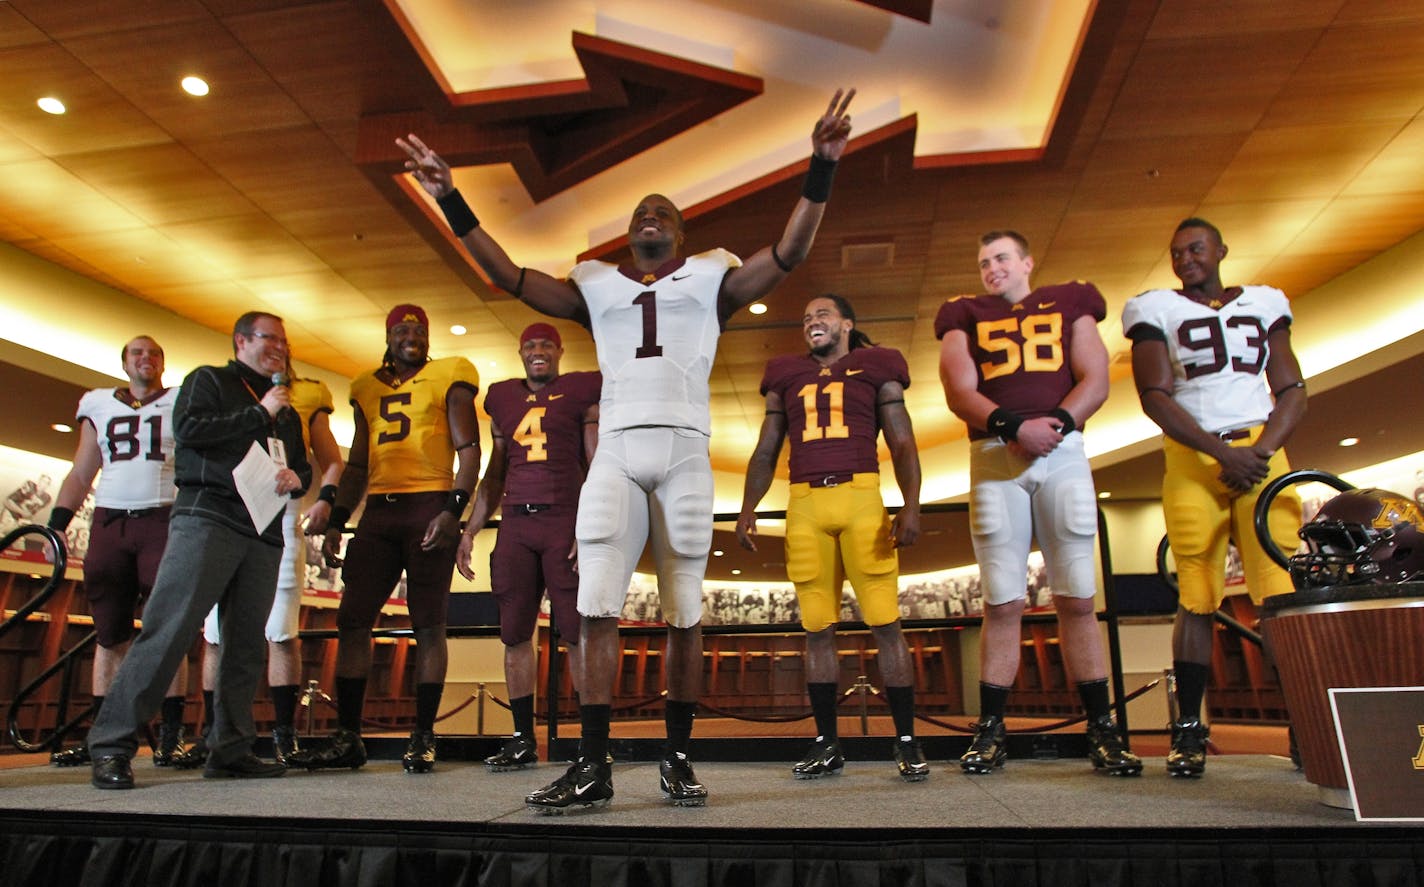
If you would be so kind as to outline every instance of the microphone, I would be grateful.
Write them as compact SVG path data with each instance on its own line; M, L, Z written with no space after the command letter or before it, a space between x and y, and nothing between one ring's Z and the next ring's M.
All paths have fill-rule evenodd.
M290 387L290 380L285 372L279 371L273 373L270 378L272 386Z

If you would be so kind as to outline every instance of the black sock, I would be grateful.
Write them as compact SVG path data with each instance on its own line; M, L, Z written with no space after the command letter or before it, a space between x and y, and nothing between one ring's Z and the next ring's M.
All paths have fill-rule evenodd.
M808 682L807 689L811 704L818 736L827 741L838 741L837 705L838 701L838 685L833 682Z
M1173 665L1176 681L1176 690L1179 721L1200 720L1201 705L1209 676L1209 668L1206 664L1174 660Z
M992 716L1002 718L1006 709L1007 699L1011 688L980 681L979 687L980 707L980 718L982 719Z
M604 761L608 753L611 713L611 705L580 705L581 730L580 757L587 760Z
M364 697L367 683L366 678L350 678L337 676L336 681L336 697L339 726L345 729L360 733L364 706Z
M897 738L909 737L913 738L914 732L914 686L904 686L894 687L886 686L886 695L891 711Z
M186 701L185 696L166 696L163 701L160 709L162 724L170 726L182 726L184 718L184 712Z
M274 709L274 727L292 728L294 723L299 688L297 684L273 686L269 687Z
M215 709L214 705L215 691L211 690L202 690L203 704L203 729L204 733L211 731L215 721Z
M513 718L515 735L524 736L532 736L534 725L534 694L529 694L510 700L510 707Z
M416 687L416 728L422 731L433 731L438 714L444 687L443 682L430 682L428 683L418 683Z
M665 703L665 724L667 735L666 754L687 754L693 729L693 724L698 703L694 701L684 701L667 699Z
M1088 718L1091 721L1110 715L1109 691L1107 677L1097 680L1077 683L1077 688Z

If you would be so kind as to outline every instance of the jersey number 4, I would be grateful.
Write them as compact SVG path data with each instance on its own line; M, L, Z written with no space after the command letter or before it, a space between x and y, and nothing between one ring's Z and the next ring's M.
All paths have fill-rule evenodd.
M802 443L825 439L841 439L849 437L849 428L844 422L844 382L837 381L826 384L824 391L828 395L827 426L821 427L818 406L818 397L821 389L814 383L808 383L798 391L798 396L802 398L805 415L805 427L802 432Z
M152 415L142 420L137 416L121 416L110 419L106 429L107 445L111 463L133 460L142 455L145 460L163 462L165 457L162 448L162 415ZM148 425L146 453L140 427L141 424Z
M526 462L546 461L549 456L546 448L547 436L542 428L542 419L548 409L544 407L536 407L528 410L512 435L515 442L526 449Z

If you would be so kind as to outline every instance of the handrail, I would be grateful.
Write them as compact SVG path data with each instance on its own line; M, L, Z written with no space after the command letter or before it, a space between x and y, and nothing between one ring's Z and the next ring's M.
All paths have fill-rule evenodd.
M49 748L57 751L65 734L88 715L88 709L58 727L38 743L31 743L22 736L18 721L20 708L36 690L57 673L63 672L65 678L61 685L57 710L59 718L63 718L67 712L72 672L77 656L92 644L97 634L92 632L73 648L65 653L16 694L7 713L7 732L15 746L25 752L37 752ZM49 527L31 524L16 528L0 539L0 550L7 549L22 537L29 535L41 535L52 549L54 556L50 577L43 588L9 618L0 624L0 638L26 621L52 598L59 588L68 564L67 544L64 535Z

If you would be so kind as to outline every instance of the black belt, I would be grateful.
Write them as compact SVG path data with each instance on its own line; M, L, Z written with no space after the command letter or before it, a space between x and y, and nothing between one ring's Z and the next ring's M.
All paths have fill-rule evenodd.
M1217 432L1214 436L1223 441L1232 441L1244 439L1249 437L1252 429L1250 427L1241 429Z
M448 491L424 491L422 492L398 493L382 493L372 494L368 497L368 501L381 502L394 504L402 502L415 500L425 497L448 497Z
M554 507L552 504L518 504L516 505L506 505L501 507L517 513L526 514L534 514L550 510Z
M96 506L94 510L96 518L102 519L104 526L122 518L128 519L141 518L157 513L170 511L172 506L158 506L141 509L118 509Z
M853 480L855 476L854 473L845 473L843 474L832 474L819 478L808 481L808 485L813 488L822 488L835 487Z

